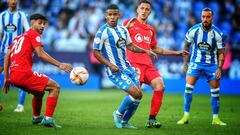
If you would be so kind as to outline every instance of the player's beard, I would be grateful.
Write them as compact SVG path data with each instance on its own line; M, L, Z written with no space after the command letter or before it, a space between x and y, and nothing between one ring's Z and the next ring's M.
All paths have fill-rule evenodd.
M202 25L205 30L210 30L212 26L212 23L204 22L203 21Z

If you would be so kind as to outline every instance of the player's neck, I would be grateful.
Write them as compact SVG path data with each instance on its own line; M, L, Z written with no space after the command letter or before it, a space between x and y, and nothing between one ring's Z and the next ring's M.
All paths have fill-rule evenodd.
M13 12L17 11L17 7L9 7L9 11L12 12Z
M137 19L140 23L145 24L147 24L147 20L148 19L144 20L138 17Z
M202 27L204 31L208 31L212 29L212 26L206 27L202 26Z

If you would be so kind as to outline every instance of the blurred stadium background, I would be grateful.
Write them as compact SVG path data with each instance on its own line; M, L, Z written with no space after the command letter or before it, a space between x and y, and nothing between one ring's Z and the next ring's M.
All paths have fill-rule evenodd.
M49 23L42 36L42 40L44 47L52 56L61 61L70 63L74 66L83 66L87 68L90 74L90 79L86 85L82 86L75 86L68 80L69 75L48 64L42 62L37 59L33 69L42 72L48 75L59 82L64 89L89 90L100 90L103 88L112 88L113 86L104 73L102 66L93 58L91 48L94 36L99 26L105 23L104 13L103 10L108 3L117 3L121 9L122 16L119 22L120 23L127 19L135 16L135 10L138 0L127 1L113 0L19 0L19 7L30 15L30 14L38 12L45 14L49 18ZM193 25L200 22L201 16L200 18L201 10L205 7L209 7L213 9L215 13L214 18L214 24L220 28L225 33L226 37L227 54L223 70L224 72L224 77L221 84L221 93L226 94L240 94L240 22L240 0L149 0L152 2L153 10L151 15L149 18L149 23L153 25L157 33L157 39L160 46L166 49L177 50L182 49L185 33ZM181 73L183 64L181 57L170 57L160 56L159 59L154 63L164 78L167 93L182 93L184 89L185 81L184 75ZM200 93L204 94L209 92L209 88L204 77L196 84L202 87L196 87L196 93ZM6 0L0 0L0 12L7 8ZM150 88L145 85L144 90L151 92Z

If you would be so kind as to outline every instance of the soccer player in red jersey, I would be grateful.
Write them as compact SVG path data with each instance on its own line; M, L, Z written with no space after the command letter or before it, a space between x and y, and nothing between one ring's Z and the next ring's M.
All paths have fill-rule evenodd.
M161 76L157 70L154 66L150 57L146 54L141 53L143 54L133 52L128 50L127 52L127 56L129 61L133 67L134 67L140 78L139 79L141 83L145 83L149 85L153 88L154 92L152 98L150 113L149 118L145 126L149 128L154 127L158 128L161 127L161 123L156 120L156 116L158 113L162 103L162 99L164 92L165 87ZM139 4L137 10L137 17L125 21L124 24L128 29L133 43L138 46L147 50L151 50L156 53L158 54L167 55L184 55L188 53L189 52L183 51L174 51L166 50L158 46L157 43L156 36L153 27L147 23L148 16L150 15L151 11L151 4L150 2L146 0L142 0Z
M65 63L61 63L53 58L44 51L42 43L40 37L44 29L47 22L47 18L40 14L32 14L30 20L31 28L25 33L21 35L16 37L13 42L9 47L4 59L4 90L6 94L9 90L9 85L10 83L15 86L21 88L27 92L33 94L32 105L33 116L32 119L32 124L41 124L48 127L61 128L61 126L57 125L52 117L57 103L58 97L60 90L59 84L45 75L34 71L32 71L33 59L33 54L36 53L38 57L53 65L57 66L58 68L67 72L70 72L72 69L71 65ZM40 116L42 105L42 101L45 91L49 92L46 102L46 109L45 116Z

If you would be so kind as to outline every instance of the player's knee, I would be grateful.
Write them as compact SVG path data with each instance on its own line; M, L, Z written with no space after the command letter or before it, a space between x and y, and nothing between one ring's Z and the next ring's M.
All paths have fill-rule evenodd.
M60 92L60 85L57 83L54 84L53 92L54 92L56 96L58 96Z
M133 95L134 98L139 100L142 99L143 94L142 93L142 92L138 90L137 89Z

